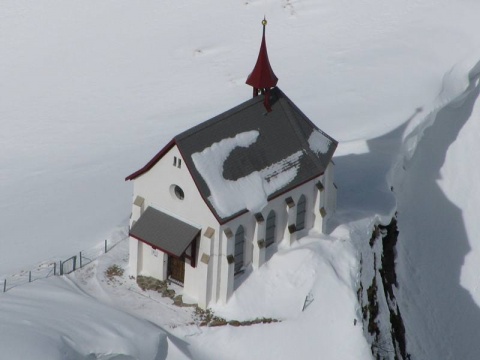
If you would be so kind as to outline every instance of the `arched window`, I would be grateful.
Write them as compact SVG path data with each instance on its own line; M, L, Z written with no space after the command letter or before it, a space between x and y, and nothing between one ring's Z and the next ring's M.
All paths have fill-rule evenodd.
M244 255L245 233L244 228L241 224L237 230L235 234L235 250L234 254L235 260L235 266L234 271L235 273L239 272L242 268L244 263Z
M306 197L302 194L298 201L297 205L296 224L296 230L299 231L305 228L306 207Z
M275 242L276 224L276 215L275 213L272 209L268 215L266 223L266 234L265 239L266 245L267 247Z

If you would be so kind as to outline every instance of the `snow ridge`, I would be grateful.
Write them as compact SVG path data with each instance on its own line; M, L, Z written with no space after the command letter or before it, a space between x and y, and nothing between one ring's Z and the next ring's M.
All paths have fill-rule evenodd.
M400 287L394 291L407 329L407 347L410 354L425 359L450 358L468 358L471 354L479 352L478 337L473 341L471 334L475 333L476 323L480 318L478 306L471 298L476 296L477 270L467 269L467 256L478 256L473 249L463 250L463 242L471 243L468 247L475 246L475 240L467 236L469 208L459 209L445 197L453 179L465 186L456 186L457 192L453 195L456 199L465 191L473 195L468 177L458 176L457 171L446 176L447 184L443 189L438 179L446 166L445 157L450 151L450 147L462 140L456 139L462 128L472 121L472 117L479 114L472 109L479 95L480 61L474 67L470 58L468 62L461 63L444 78L444 86L437 100L438 106L421 121L409 125L398 160L391 169L391 184L396 190L398 221L401 247L398 252L397 263ZM454 160L455 169L461 168L466 157L464 152ZM425 313L426 308L439 315L434 318ZM438 339L449 337L449 344L439 343ZM424 289L421 293L413 296L418 288ZM451 73L461 73L465 75L452 77ZM461 271L461 283L455 273ZM461 319L468 314L469 321ZM465 71L466 66L472 70ZM468 286L468 282L476 284ZM464 265L457 266L457 262Z

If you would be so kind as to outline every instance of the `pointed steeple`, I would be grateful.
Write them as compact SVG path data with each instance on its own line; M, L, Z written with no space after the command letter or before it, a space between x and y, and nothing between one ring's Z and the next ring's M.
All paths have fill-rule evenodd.
M278 79L274 73L271 66L269 62L266 44L265 35L265 29L267 22L265 18L262 22L263 28L263 33L261 45L257 61L253 70L247 78L246 83L247 84L253 87L253 97L257 96L260 92L263 94L267 92L271 88L276 86Z

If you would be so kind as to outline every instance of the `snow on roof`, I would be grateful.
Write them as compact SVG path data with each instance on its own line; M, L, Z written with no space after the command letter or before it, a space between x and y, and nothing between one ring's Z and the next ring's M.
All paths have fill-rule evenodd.
M202 151L192 154L193 163L211 191L209 200L219 215L225 217L245 209L254 212L259 212L267 203L268 196L289 183L296 177L299 165L299 160L304 152L298 151L286 158L259 171L254 171L247 175L235 180L228 180L223 177L224 163L234 149L238 147L247 148L258 140L259 132L253 130L238 134L232 138L227 138L213 144Z
M308 143L310 147L310 149L318 155L321 154L325 154L327 153L329 149L331 144L331 140L322 132L318 130L314 130L311 134L308 140Z
M277 86L270 91L270 102L272 111L267 113L263 105L264 96L255 97L227 111L176 136L175 141L195 181L200 192L212 211L223 224L246 210L258 211L272 198L322 174L332 157L338 142L321 132L324 139L320 139L311 133L319 130ZM312 149L311 150L308 140L312 134ZM199 157L203 152L206 157Z
M172 146L176 144L194 180L201 195L221 224L227 222L246 210L258 211L266 204L267 200L292 189L322 174L328 165L337 146L337 142L317 128L279 88L275 87L269 93L269 101L272 111L267 113L263 104L264 95L250 99L231 109L178 135L148 163L141 169L126 178L131 181L146 172L158 162Z

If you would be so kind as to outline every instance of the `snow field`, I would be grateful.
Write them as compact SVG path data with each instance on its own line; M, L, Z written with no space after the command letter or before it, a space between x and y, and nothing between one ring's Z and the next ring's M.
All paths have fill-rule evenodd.
M39 358L56 360L75 359L116 359L146 359L156 360L165 359L167 352L167 337L163 330L147 321L138 319L114 308L101 303L83 293L73 282L66 278L54 277L47 280L40 280L29 285L16 288L0 296L0 316L2 320L0 325L1 357L7 359L32 359Z
M76 273L72 280L100 302L81 293L67 280L57 278L14 289L0 296L2 357L11 358L35 358L39 352L50 358L85 358L94 353L105 358L119 354L144 359L162 357L167 342L169 358L297 358L370 359L368 347L353 319L357 319L355 273L358 269L357 245L369 239L375 221L388 221L398 207L400 234L398 253L399 301L406 324L409 350L419 359L478 359L478 251L476 211L478 200L475 159L478 112L475 92L478 84L467 76L479 59L478 3L446 0L368 1L357 3L342 1L291 1L263 0L228 2L213 0L186 4L173 1L86 1L80 2L6 0L0 12L0 125L0 219L0 274L8 274L50 258L92 247L129 219L131 186L122 180L176 134L249 98L250 90L243 84L255 61L260 39L260 19L268 15L267 38L270 59L282 89L317 125L339 141L336 181L339 188L337 227L331 240L306 240L291 250L273 256L263 270L249 274L230 303L216 311L237 316L272 314L287 319L281 323L248 327L199 328L184 325L191 314L171 309L151 294L146 297L120 287L102 286L100 269L89 280ZM116 312L113 305L165 327L180 323L172 332L181 337L165 339L156 325ZM309 291L315 299L303 313L300 309ZM468 86L472 87L463 101L452 103ZM100 343L96 330L106 335L107 341ZM85 320L78 309L94 315ZM135 334L142 332L153 335L139 339Z
M291 357L310 358L314 353L324 354L326 358L335 357L341 359L370 359L370 349L364 338L356 306L356 295L351 292L357 268L356 258L351 255L351 243L346 240L348 229L338 229L334 236L321 238L317 236L304 238L291 249L280 248L260 270L246 273L239 281L237 290L228 304L213 306L214 314L229 320L251 320L265 317L281 320L281 323L261 324L242 327L224 326L216 328L199 327L191 308L180 308L173 305L171 301L152 291L143 292L133 281L125 276L113 282L105 280L104 271L113 264L126 265L128 244L123 243L94 263L69 276L82 290L101 301L162 326L175 345L181 339L180 345L168 347L168 357L176 360L177 356L198 359L252 358ZM314 300L302 312L307 294ZM176 287L177 294L182 289ZM345 336L350 340L346 343Z
M0 207L2 218L0 273L13 273L26 264L34 264L58 254L68 254L92 246L109 235L111 228L126 222L129 213L131 185L122 181L144 159L148 159L176 134L237 104L251 95L244 82L256 59L261 29L259 18L268 15L267 40L272 65L280 78L280 86L318 126L341 141L376 137L398 126L419 106L428 114L437 95L445 73L471 53L476 38L470 27L476 23L474 4L421 1L396 1L385 4L375 0L353 5L346 2L306 2L253 1L228 3L211 0L186 6L172 1L161 2L145 1L138 5L123 0L66 4L59 1L30 3L8 0L2 5L0 70L3 81L0 85L2 125L0 163Z

